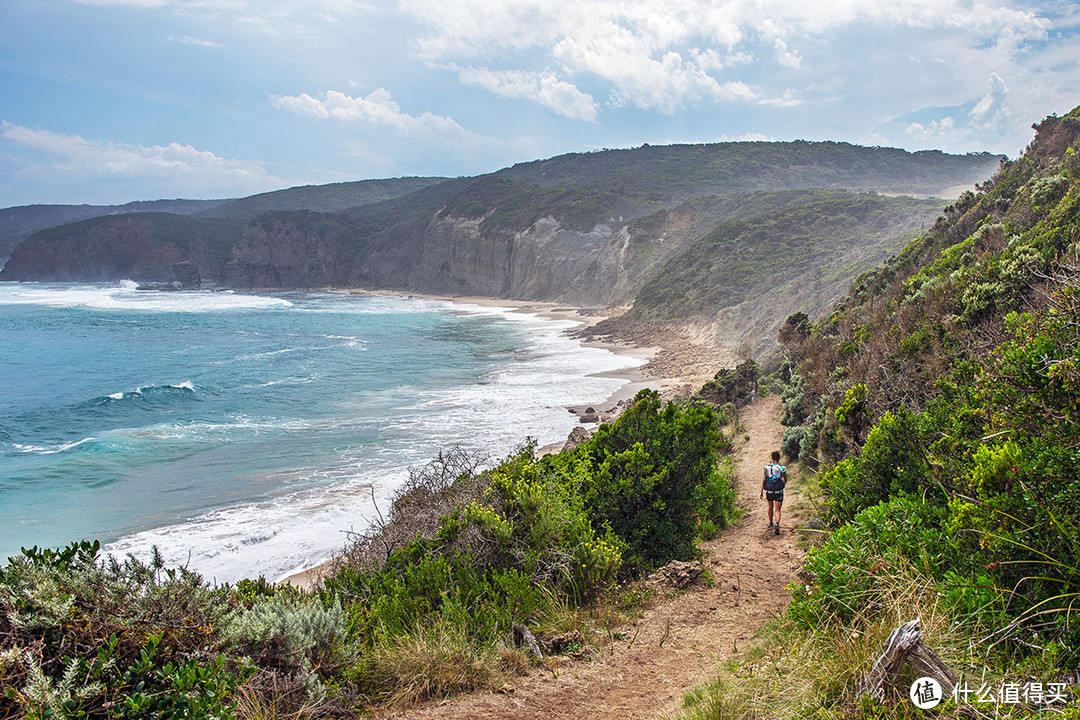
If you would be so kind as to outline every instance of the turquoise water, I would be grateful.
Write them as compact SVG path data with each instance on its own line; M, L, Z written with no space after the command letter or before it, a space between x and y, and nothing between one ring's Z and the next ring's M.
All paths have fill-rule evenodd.
M20 546L53 546L84 538L100 538L112 552L144 555L156 544L170 562L184 564L222 582L262 574L274 579L323 560L345 543L347 531L364 529L376 513L371 493L380 505L408 473L441 449L457 444L498 458L530 434L543 444L562 440L576 423L566 405L604 400L621 382L592 375L636 365L639 361L581 345L563 335L569 324L511 311L431 300L337 293L146 293L126 282L115 286L0 284L0 558L17 553Z

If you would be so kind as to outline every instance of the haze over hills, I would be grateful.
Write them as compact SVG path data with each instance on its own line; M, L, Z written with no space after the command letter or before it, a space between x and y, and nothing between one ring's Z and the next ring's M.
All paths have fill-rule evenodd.
M64 224L107 215L153 212L164 212L179 215L190 215L209 209L226 201L214 200L161 200L157 201L140 201L119 205L106 206L84 205L48 205L44 204L12 207L0 210L0 258L6 261L14 247L35 232Z
M409 193L432 184L442 182L445 178L395 178L383 180L365 180L317 186L302 186L258 194L240 199L136 201L120 205L103 206L85 205L33 205L8 208L0 211L0 262L5 262L16 245L36 231L98 217L140 213L164 213L187 216L252 218L260 213L277 210L314 210L322 212L335 212L373 202L378 202Z
M176 263L194 264L203 280L241 289L346 287L565 302L589 306L634 304L636 318L656 322L686 315L706 324L748 299L766 266L780 276L792 302L823 308L843 291L847 279L879 262L932 222L943 202L880 196L876 193L931 196L986 180L996 171L1002 158L985 153L962 156L800 141L663 146L568 155L522 164L472 179L406 178L304 187L166 212L108 215L40 230L14 249L0 280L103 281L171 281ZM754 343L773 335L790 303L775 303L752 314L753 328L739 340ZM0 237L11 236L12 230L0 224Z

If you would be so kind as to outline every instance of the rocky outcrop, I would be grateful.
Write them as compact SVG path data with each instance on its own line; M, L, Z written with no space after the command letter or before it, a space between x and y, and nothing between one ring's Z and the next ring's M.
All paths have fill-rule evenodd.
M176 280L180 284L183 289L188 290L199 289L202 284L200 273L197 265L193 262L189 260L173 264L171 269Z
M673 560L650 575L646 583L652 586L667 589L684 589L695 582L703 574L704 568L701 562L694 561L688 562Z
M569 434L562 448L565 451L571 451L582 445L590 439L592 433L577 425Z

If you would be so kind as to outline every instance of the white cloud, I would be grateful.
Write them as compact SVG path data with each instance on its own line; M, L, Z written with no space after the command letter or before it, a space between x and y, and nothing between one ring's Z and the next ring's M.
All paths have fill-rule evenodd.
M798 106L804 102L798 95L795 90L788 88L778 97L764 97L758 100L758 104L778 108L788 108Z
M261 191L284 186L284 181L271 175L258 163L223 158L213 153L175 142L164 145L147 146L123 144L29 128L4 121L0 125L0 138L30 149L42 152L54 159L44 162L28 162L16 176L56 184L93 181L150 182L159 187L171 188L171 192L206 197L223 192L231 195Z
M971 123L978 127L993 127L1003 119L1005 114L1005 103L1008 93L1006 86L1002 78L996 73L990 73L990 88L986 95L979 100L971 111L970 116Z
M469 68L459 70L459 80L465 84L477 86L506 97L531 99L567 118L595 122L598 112L597 104L592 96L579 90L575 85L560 79L550 70L539 72L515 71L496 71L485 68Z
M734 137L725 135L720 136L717 140L719 142L772 142L776 140L774 137L759 133L745 133Z
M795 69L800 68L802 63L802 57L797 51L789 50L787 44L783 39L777 38L774 43L774 47L776 54L776 60L779 65Z
M417 117L403 111L387 89L379 88L364 97L353 97L339 91L327 91L320 99L304 93L297 96L273 97L274 106L297 114L323 120L334 120L342 122L362 122L387 127L399 134L410 137L426 137L467 134L466 130L450 117L440 116L427 111Z
M922 146L932 146L953 141L956 137L958 130L954 119L950 115L941 119L925 123L912 122L905 128L905 132Z
M173 42L178 42L199 47L214 48L223 48L226 46L217 42L206 40L189 36L178 36L172 35L168 39Z
M709 72L720 64L718 55L691 49L689 60L675 49L657 53L647 39L636 35L630 29L614 24L609 24L572 37L565 37L552 48L552 55L572 71L592 73L612 83L612 101L617 105L630 105L671 114L685 102L695 102L705 98L721 101L747 101L756 98L755 92L743 82L721 82Z
M1027 43L1046 39L1051 21L1025 9L990 6L968 0L893 0L884 4L849 0L622 0L471 0L467 3L449 3L444 0L398 0L401 11L420 21L427 30L417 42L422 57L434 67L475 65L479 58L487 68L497 63L512 67L519 56L545 55L562 65L554 71L562 77L590 74L609 84L612 103L672 113L681 106L706 100L723 103L760 101L764 91L726 75L735 63L746 64L759 52L772 53L777 64L788 69L808 69L806 56L789 45L794 37L826 45L838 32L876 26L886 32L899 27L952 33L956 48L983 48L1005 62L1024 52ZM493 92L506 93L506 83L491 83ZM494 73L509 73L513 70L490 70Z

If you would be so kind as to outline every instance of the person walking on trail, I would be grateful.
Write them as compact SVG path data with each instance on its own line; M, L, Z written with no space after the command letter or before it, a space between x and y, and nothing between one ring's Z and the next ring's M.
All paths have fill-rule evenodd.
M779 451L772 451L771 456L771 462L763 467L763 481L760 496L768 502L768 528L773 529L776 536L780 534L780 524L781 508L784 497L784 488L786 484L786 468L779 464L780 456ZM774 505L775 507L775 523L774 520Z

